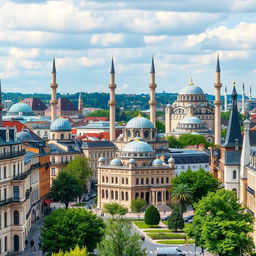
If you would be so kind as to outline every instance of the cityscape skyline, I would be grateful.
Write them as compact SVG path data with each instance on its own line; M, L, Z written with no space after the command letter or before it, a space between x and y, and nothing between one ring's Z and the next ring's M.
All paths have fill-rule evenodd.
M229 94L232 88L232 81L236 79L238 93L242 90L243 81L247 97L249 93L249 87L254 85L255 35L250 32L255 30L256 24L256 19L253 14L256 10L256 3L250 0L243 1L239 0L222 2L218 1L204 5L202 0L180 1L140 1L139 3L132 1L17 1L3 0L0 8L1 22L0 52L2 53L0 74L3 80L3 92L37 92L50 93L51 68L52 56L56 56L58 91L62 93L73 93L77 91L92 92L108 92L108 78L110 69L111 57L115 58L117 93L140 93L148 91L151 56L154 55L156 71L157 92L177 92L188 83L191 77L196 85L200 86L205 93L214 94L214 87L216 55L219 51L223 87L227 85ZM222 96L224 91L222 87Z

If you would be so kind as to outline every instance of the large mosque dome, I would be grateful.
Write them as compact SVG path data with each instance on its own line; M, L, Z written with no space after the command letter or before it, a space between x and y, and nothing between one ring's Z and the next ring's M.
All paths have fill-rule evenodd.
M198 86L197 86L192 82L190 82L187 86L182 89L179 94L182 95L192 95L194 94L199 95L203 94L204 96L204 93L202 89Z
M132 118L130 121L129 120L126 126L126 128L142 129L146 129L150 128L148 129L154 128L154 126L152 122L148 119L144 117L140 116Z
M50 128L51 131L71 131L72 127L70 122L67 119L63 118L59 118L55 120L54 120L51 125Z
M7 114L7 116L16 116L20 115L25 116L29 116L34 115L34 114L31 107L28 105L24 103L17 103L13 105L12 105L8 111Z
M133 140L135 141L132 141L126 144L122 150L122 152L136 152L140 153L145 152L154 152L151 146L147 143L143 141L137 140Z

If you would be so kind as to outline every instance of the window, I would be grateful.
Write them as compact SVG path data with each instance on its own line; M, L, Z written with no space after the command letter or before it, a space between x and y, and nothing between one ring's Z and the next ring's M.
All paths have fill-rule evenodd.
M104 184L105 179L103 175L102 177L102 181Z
M169 200L169 195L170 195L169 191L166 191L166 200Z
M62 141L64 138L64 134L60 134L62 135L60 136Z
M164 178L162 176L161 180L161 184L164 184Z
M4 178L6 178L6 166L4 166Z
M4 246L5 251L7 251L7 237L5 237L5 241Z
M51 175L53 176L57 175L55 173L55 168L51 168Z
M127 202L129 198L128 193L127 191L126 193L126 200Z
M104 198L104 190L102 190L102 198Z
M136 181L136 185L140 184L139 183L139 179L137 177Z
M157 196L157 201L160 202L162 201L162 195L161 191L158 191Z
M144 192L141 192L141 199L144 199Z
M115 178L116 184L118 184L118 177Z
M116 191L115 194L115 200L118 200L118 191Z
M106 183L108 183L108 177L106 177Z
M156 178L156 184L159 184L159 178Z
M149 136L149 131L147 130L145 131L144 132L144 138L148 138Z
M15 178L16 174L16 165L14 163L13 168L13 175Z
M114 199L114 193L115 192L111 191L111 199Z
M151 184L154 184L154 178L151 178Z
M122 190L121 195L121 200L124 200L124 192Z
M4 227L7 227L7 212L5 212L4 215Z
M144 184L144 179L142 177L141 182L141 184Z
M13 186L13 199L15 200L19 200L19 186Z
M16 209L13 214L13 217L14 225L19 225L19 213Z
M114 177L111 178L112 183L114 183Z
M146 184L149 184L149 180L150 179L146 178Z
M55 157L52 157L52 162L54 165L55 161Z
M128 178L126 178L126 183L128 186L129 181L128 183Z
M135 198L136 200L139 196L139 193L135 193Z
M108 199L108 190L106 190L106 199Z
M122 184L124 184L124 178L122 178Z
M235 169L233 172L233 179L236 179L237 177L237 173Z
M169 183L169 177L166 177L166 183Z

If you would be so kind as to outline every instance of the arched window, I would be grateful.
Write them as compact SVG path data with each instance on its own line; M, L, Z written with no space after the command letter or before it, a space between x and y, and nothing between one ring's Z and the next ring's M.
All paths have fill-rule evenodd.
M102 176L102 182L106 181L105 180L104 176Z
M104 194L105 196L104 191L104 190L102 190L102 198L104 198Z
M146 178L146 184L149 184L149 180L150 179Z
M162 177L161 180L161 184L164 184L164 177Z
M126 193L126 200L127 202L129 198L128 193L127 191Z
M140 137L140 132L139 131L135 131L135 137Z
M159 184L159 178L156 178L156 184Z
M142 177L141 182L141 184L144 184L144 179Z
M237 173L235 169L233 172L233 179L236 179L237 177Z
M166 200L170 200L169 199L170 192L168 191L166 191Z
M7 212L5 212L4 215L4 227L7 227Z
M111 199L114 199L114 193L115 192L111 191Z
M14 225L19 225L19 213L16 209L13 214Z
M161 191L158 191L157 196L157 201L160 202L162 201L162 195Z
M116 191L115 194L115 200L118 200L118 191Z
M151 178L151 184L154 184L154 178Z
M55 134L52 134L52 138L54 141L55 137Z
M124 192L122 190L121 195L121 200L124 200Z
M166 177L166 183L169 183L169 177Z
M60 134L62 135L60 137L62 141L64 138L64 134Z
M148 138L149 136L149 131L147 130L145 131L144 132L144 138Z
M144 199L144 192L141 192L141 199Z
M106 199L108 199L108 190L106 190Z
M106 183L108 183L108 177L106 177Z
M135 198L136 200L139 196L139 193L135 193Z
M19 236L18 235L14 235L13 240L14 251L19 251Z
M139 179L137 177L136 181L136 185L140 184L139 183Z

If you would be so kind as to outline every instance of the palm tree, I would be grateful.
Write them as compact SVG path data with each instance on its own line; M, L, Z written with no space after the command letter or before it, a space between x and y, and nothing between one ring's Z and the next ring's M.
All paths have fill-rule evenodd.
M180 183L182 184L177 184L172 187L171 192L171 197L173 201L177 204L180 209L180 210L182 213L186 210L186 206L192 203L193 201L193 193L192 191L187 184L186 184Z

